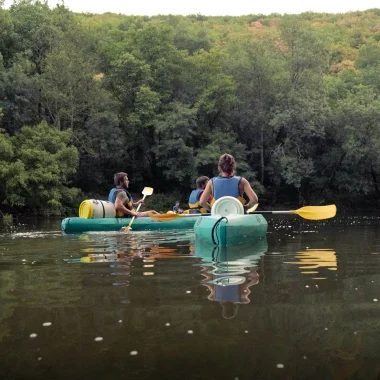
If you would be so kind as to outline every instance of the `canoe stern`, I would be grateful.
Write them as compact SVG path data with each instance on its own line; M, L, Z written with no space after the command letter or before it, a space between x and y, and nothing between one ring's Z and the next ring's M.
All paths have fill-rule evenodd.
M221 246L240 244L266 235L267 229L267 220L260 214L256 214L252 215L230 215L226 217L222 217L218 215L214 215L206 218L199 218L195 224L194 228L196 239L204 242Z

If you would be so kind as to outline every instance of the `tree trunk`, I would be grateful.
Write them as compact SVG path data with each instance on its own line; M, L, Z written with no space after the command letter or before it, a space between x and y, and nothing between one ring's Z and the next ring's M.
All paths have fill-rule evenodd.
M380 200L380 191L378 182L377 177L377 175L372 165L371 167L371 174L373 179L373 183L375 191L378 200L379 198Z
M265 166L264 159L264 126L265 125L261 124L260 135L260 151L261 169L261 184L264 185L264 170Z

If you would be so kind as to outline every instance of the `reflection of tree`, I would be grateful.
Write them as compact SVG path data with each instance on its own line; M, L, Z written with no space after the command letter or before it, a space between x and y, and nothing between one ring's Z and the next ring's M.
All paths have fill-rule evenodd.
M14 270L2 271L1 277L0 296L1 301L0 316L0 341L7 336L11 324L20 319L25 321L30 319L31 315L30 311L25 313L25 308L34 308L42 306L47 314L56 308L70 306L78 302L81 297L80 291L82 287L80 283L80 267L76 266L58 265L46 265L42 260L37 264L31 265L30 261L21 266L11 261Z
M1 276L0 297L1 301L0 314L0 341L5 337L9 335L9 327L6 321L13 313L16 302L11 295L15 287L16 280L15 276L15 272L10 270L6 271L3 271Z

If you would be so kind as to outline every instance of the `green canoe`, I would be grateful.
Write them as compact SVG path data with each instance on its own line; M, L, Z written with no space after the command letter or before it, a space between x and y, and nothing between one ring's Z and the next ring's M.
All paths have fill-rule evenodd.
M93 231L120 231L122 227L127 226L131 220L130 218L106 218L88 219L77 217L64 218L61 224L62 230L66 233L77 233ZM180 218L169 221L158 221L148 217L143 217L135 218L132 227L132 231L162 230L179 229L192 229L196 220L201 218L198 216L190 216L185 218ZM202 218L206 218L204 215Z
M212 244L219 246L225 246L245 243L253 240L257 240L258 237L265 237L267 230L267 221L261 214L245 215L230 215L223 217L216 215L198 218L194 226L196 241L201 241L205 243Z

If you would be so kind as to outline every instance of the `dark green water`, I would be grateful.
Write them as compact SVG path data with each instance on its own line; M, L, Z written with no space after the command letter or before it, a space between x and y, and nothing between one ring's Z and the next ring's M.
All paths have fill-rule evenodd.
M61 234L59 221L18 225L12 228L0 225L0 379L323 379L374 379L380 377L380 219L376 217L338 218L328 222L307 222L295 217L269 219L268 237L247 246L224 250L196 245L191 231L131 233L92 233L76 235Z

